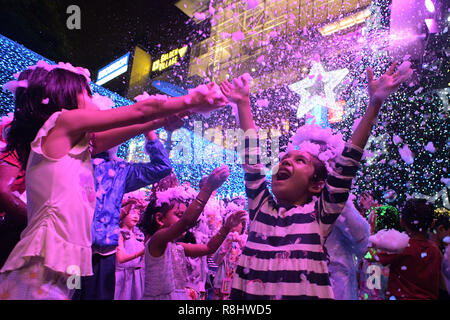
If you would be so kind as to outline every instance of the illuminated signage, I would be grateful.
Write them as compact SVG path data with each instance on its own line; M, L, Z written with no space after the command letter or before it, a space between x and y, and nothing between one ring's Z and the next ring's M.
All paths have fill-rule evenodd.
M113 62L103 68L99 70L96 83L97 85L101 85L126 72L128 68L128 64L129 58L130 53L127 53L127 54L119 58Z
M160 59L157 60L153 62L152 67L152 72L165 70L166 69L171 66L175 65L178 61L178 59L182 59L186 52L188 47L186 46L181 48L175 49L169 52L170 53L165 53L161 55Z

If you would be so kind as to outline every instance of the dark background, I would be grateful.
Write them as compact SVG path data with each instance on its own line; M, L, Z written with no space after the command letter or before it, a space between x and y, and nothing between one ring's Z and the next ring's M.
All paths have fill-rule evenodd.
M207 34L199 35L196 30L205 29L205 25L197 25L186 15L174 6L175 0L27 0L0 0L0 33L43 56L56 62L61 61L88 68L93 76L101 68L127 52L132 51L135 46L139 45L154 57L158 56L163 51L172 49L190 42L194 43L203 39ZM66 23L70 15L66 12L69 5L78 5L81 10L81 30L68 30Z

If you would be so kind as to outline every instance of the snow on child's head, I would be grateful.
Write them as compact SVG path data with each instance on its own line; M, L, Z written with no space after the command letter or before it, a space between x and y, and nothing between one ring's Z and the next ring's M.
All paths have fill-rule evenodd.
M341 134L333 134L330 128L324 129L314 123L300 127L291 139L285 153L281 153L280 162L274 169L272 179L272 189L278 201L283 203L292 205L305 204L313 200L313 196L319 195L322 190L328 174L334 167L334 159L343 152L344 144Z
M152 197L145 211L139 226L144 233L148 235L152 235L161 228L165 228L177 222L184 213L192 200L196 197L197 193L193 188L186 186L177 186L160 192L156 192Z
M92 96L89 84L89 72L85 69L62 63L55 65L51 65L43 61L39 61L36 65L32 66L25 70L14 75L17 79L7 83L2 87L11 91L15 97L15 108L14 117L8 135L8 149L17 151L21 164L26 164L30 150L30 143L35 137L38 131L53 113L67 109L67 110L76 109L88 99Z
M145 192L137 190L138 191L131 192L124 195L122 202L122 207L120 217L119 226L122 227L125 225L131 228L135 226L139 222L141 215L144 211L146 207L146 199Z

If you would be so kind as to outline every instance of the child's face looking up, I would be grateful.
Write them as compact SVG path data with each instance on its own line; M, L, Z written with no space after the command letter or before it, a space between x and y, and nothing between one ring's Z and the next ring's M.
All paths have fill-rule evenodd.
M315 168L313 162L312 155L306 151L294 150L287 153L280 161L278 171L272 177L272 190L278 202L285 204L300 204L299 201L306 200L311 196L311 194L316 192L316 190L312 189L313 183L310 182L315 172Z

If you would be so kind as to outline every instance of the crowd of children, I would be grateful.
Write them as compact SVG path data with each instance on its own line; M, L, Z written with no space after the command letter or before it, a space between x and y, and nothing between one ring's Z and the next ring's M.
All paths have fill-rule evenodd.
M219 300L288 299L436 299L446 297L449 271L448 265L449 213L446 209L435 210L432 204L420 199L409 199L399 213L395 207L377 205L366 193L355 206L351 189L370 133L384 102L411 74L410 64L393 65L377 80L368 68L369 106L348 142L313 124L299 128L274 168L270 187L266 177L266 167L260 162L259 138L249 99L251 79L245 74L229 82L203 84L181 97L145 96L131 106L102 110L92 98L87 70L66 64L51 65L41 62L21 73L6 86L15 93L15 110L13 120L7 125L6 146L2 151L2 159L15 158L14 174L26 182L26 224L0 271L0 299L102 299L133 300L215 299ZM247 204L237 199L227 202L215 200L215 192L229 177L229 168L223 164L203 178L198 191L187 185L179 185L171 170L169 158L153 131L190 112L210 112L229 103L236 103L240 128L246 132L245 147L242 156ZM148 164L132 164L101 155L115 146L140 133L145 133L151 160ZM13 221L23 207L14 208L14 199L1 196L7 217ZM148 197L134 190L150 184L156 185ZM2 186L2 194L8 193L16 178ZM6 172L10 161L2 160L0 173ZM83 281L71 283L75 272Z

